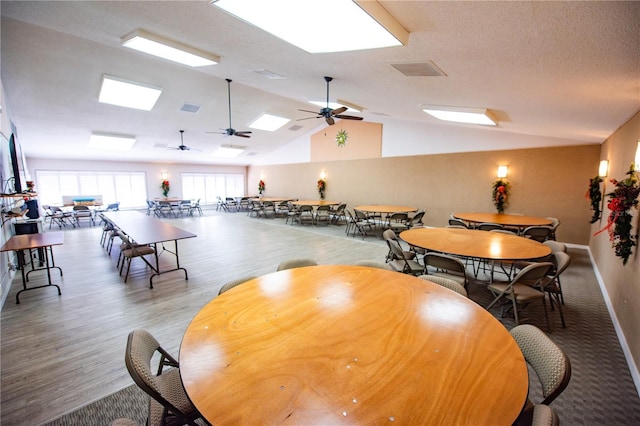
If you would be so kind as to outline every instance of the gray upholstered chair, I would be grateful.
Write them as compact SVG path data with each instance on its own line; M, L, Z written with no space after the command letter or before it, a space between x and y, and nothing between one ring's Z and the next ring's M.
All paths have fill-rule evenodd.
M219 295L237 286L255 278L257 277L255 276L245 276L247 277L242 277L228 282L223 285L219 290L218 295Z
M329 224L331 220L331 210L329 205L321 205L316 208L314 218L316 225L323 223L329 225Z
M499 229L504 229L504 226L500 224L495 223L491 223L485 222L486 223L481 223L476 226L475 229L479 230L488 231Z
M550 240L556 240L556 233L557 229L561 223L559 219L554 217L546 217L552 221L551 230L549 237Z
M448 289L456 292L464 297L468 297L468 294L464 286L457 282L451 279L440 276L432 275L421 275L417 277L437 284Z
M556 252L552 253L552 262L554 266L551 274L540 283L542 289L549 297L551 309L554 310L555 302L557 302L557 304L563 328L566 326L561 305L564 305L564 299L560 279L560 275L569 267L572 258L566 253L561 251Z
M394 231L400 232L409 228L408 224L409 218L408 214L405 212L398 212L390 215L387 219L386 227Z
M197 426L196 420L202 417L195 407L190 402L182 386L179 371L179 364L177 360L161 347L157 340L146 330L136 329L129 333L125 353L125 363L128 371L135 383L146 393L151 397L149 403L148 425L187 424ZM156 359L159 354L158 369L154 374L152 363Z
M552 408L547 405L542 404L538 404L523 411L514 423L514 426L559 426L559 420L558 416Z
M416 261L405 256L405 252L400 245L398 241L391 239L385 239L385 240L394 259L387 262L387 263L392 270L417 276L424 273L424 267Z
M132 259L138 257L142 258L147 265L151 266L148 261L144 256L155 254L155 250L152 246L137 244L129 239L131 238L118 229L118 236L122 239L121 249L118 261L119 263L119 273L121 276L126 262L127 266L124 282L126 283L128 278Z
M466 289L468 285L468 280L465 266L460 259L444 254L430 252L424 255L423 259L425 267L425 274L439 276L453 280L459 283Z
M550 325L546 305L544 291L540 289L540 284L547 276L554 266L551 262L542 262L531 264L522 269L510 282L496 282L490 283L486 286L495 296L494 300L485 309L490 310L497 302L502 302L502 317L508 309L512 309L516 325L519 325L518 305L525 306L534 300L541 300L542 302L547 326L550 330Z
M361 260L354 263L354 265L358 266L362 266L375 268L387 270L392 270L387 263L373 260Z
M449 217L448 222L449 227L457 227L468 228L467 224L463 221L459 219L455 218L450 218Z
M277 268L277 271L279 271L296 268L301 267L312 266L316 266L317 264L316 260L305 258L291 258L293 259L288 259L281 262L280 263Z
M526 361L533 369L541 386L543 401L534 401L528 400L525 409L530 408L537 404L543 404L547 405L554 401L563 391L567 386L571 377L571 364L569 358L559 346L554 342L541 330L533 325L523 324L513 328L510 332L520 348Z

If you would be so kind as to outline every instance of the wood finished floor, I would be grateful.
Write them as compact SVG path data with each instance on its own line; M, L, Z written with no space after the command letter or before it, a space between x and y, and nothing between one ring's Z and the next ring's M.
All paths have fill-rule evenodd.
M61 283L62 297L52 287L22 293L19 306L15 302L15 294L21 287L20 276L15 278L1 314L1 423L7 425L42 424L88 403L106 396L133 383L123 362L127 333L134 328L146 328L172 353L177 354L182 335L193 316L218 293L218 289L226 282L244 275L260 275L275 271L280 260L297 257L310 257L321 263L351 263L366 259L383 260L387 250L380 239L343 238L345 225L315 232L284 224L282 220L248 219L245 213L221 213L206 211L202 217L169 220L172 224L196 234L196 238L184 240L179 243L181 265L188 270L189 280L184 280L182 272L174 272L154 278L154 290L148 287L150 272L139 259L134 260L128 281L124 283L116 270L117 248L109 257L99 243L101 231L98 227L65 231L65 244L54 248L55 263L63 269L64 277L54 272L53 283ZM45 284L44 272L30 275L31 285ZM161 261L170 264L172 257L167 252L161 256Z

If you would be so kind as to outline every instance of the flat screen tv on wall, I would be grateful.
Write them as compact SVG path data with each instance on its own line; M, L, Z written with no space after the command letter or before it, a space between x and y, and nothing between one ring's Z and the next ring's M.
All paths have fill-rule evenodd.
M9 145L10 159L12 168L14 185L14 193L22 193L22 189L21 168L22 170L21 164L22 158L19 152L19 147L14 134L11 134L9 141Z

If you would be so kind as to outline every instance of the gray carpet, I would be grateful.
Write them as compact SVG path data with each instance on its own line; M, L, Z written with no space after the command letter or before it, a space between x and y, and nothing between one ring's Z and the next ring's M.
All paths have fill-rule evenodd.
M528 306L520 323L530 323L543 329L568 355L572 364L572 376L568 388L550 405L558 414L563 425L640 425L640 401L594 273L591 267L587 250L569 249L573 261L561 278L566 302L564 309L567 328L562 328L557 311L550 313L552 331L547 330L541 305L535 304ZM136 387L132 386L60 418L48 425L109 425L115 418L128 417L143 424L146 416L146 397ZM491 295L481 283L471 283L469 287L469 297L484 307L491 301ZM321 230L316 227L309 227L309 232L319 232L344 236L344 227L328 227ZM542 400L539 384L532 378L530 397L534 402ZM491 311L509 330L514 326L513 318L500 318L500 308L496 308Z

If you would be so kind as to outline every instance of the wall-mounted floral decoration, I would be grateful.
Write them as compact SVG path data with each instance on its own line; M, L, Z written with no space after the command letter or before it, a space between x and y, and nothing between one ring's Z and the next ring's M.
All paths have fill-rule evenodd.
M165 180L162 180L161 185L162 192L164 197L167 197L170 190L170 184L169 180Z
M326 181L322 179L319 179L317 183L317 189L320 195L320 197L323 201L325 197L326 184Z
M622 258L624 266L632 253L633 247L637 245L638 234L632 234L632 219L631 208L638 208L638 197L640 194L640 184L634 163L632 163L630 169L626 174L628 177L620 181L613 179L609 180L616 186L613 192L606 194L609 198L607 205L610 212L608 217L607 224L604 228L594 234L594 236L606 230L609 232L610 240L615 251L616 256Z
M504 210L508 202L509 184L506 180L498 179L493 184L492 188L492 192L493 202L497 210L500 214L504 213Z
M338 147L343 147L346 145L348 138L348 133L343 129L341 129L336 135L336 142Z
M593 214L590 223L595 223L600 219L601 215L601 211L600 206L602 199L602 193L600 188L600 184L603 180L600 176L596 176L590 179L589 187L585 196L588 199L590 199L591 207Z
M265 192L265 182L262 180L260 180L258 186L259 193L261 196L264 190Z

